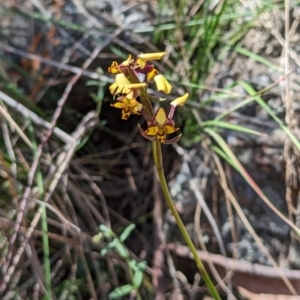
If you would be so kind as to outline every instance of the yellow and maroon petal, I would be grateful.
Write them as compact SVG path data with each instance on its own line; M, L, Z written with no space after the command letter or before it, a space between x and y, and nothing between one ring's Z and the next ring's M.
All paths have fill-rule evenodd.
M159 130L157 126L152 126L148 127L148 129L144 132L148 135L157 135L158 130Z
M146 132L142 129L140 125L138 123L138 129L141 135L145 138L151 141L156 141L156 138L150 136L146 134Z
M165 133L168 134L174 133L175 131L179 130L179 128L175 128L174 126L169 125L165 125L163 128Z
M164 144L166 140L166 134L163 128L160 128L157 133L157 138L160 143Z
M130 112L123 109L122 112L122 119L124 120L128 120L129 117L131 113Z

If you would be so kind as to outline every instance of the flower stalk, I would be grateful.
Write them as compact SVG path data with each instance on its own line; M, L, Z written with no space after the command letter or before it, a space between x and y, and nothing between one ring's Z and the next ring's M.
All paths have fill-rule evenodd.
M168 135L175 133L180 129L175 127L175 123L173 117L177 106L183 106L187 100L189 95L187 94L177 98L170 103L169 113L167 114L164 108L160 107L155 113L150 99L151 97L147 92L147 87L150 82L154 81L158 90L168 94L172 91L172 87L165 77L159 73L149 61L155 60L159 60L168 53L160 52L161 53L139 54L135 60L130 55L120 66L117 62L113 62L108 72L117 74L115 83L110 86L110 90L114 97L117 96L117 103L111 104L111 106L122 109L122 119L127 120L131 114L140 114L145 118L148 128L145 130L138 124L141 135L152 142L152 147L154 163L156 168L163 193L167 203L186 242L193 256L199 271L209 290L214 299L221 300L220 296L208 274L186 229L176 209L171 197L164 173L163 166L163 159L161 145L174 143L180 140L181 134L169 139Z
M163 169L162 161L161 144L158 142L152 142L152 146L153 156L156 168L160 182L162 190L168 206L172 213L180 230L182 235L194 258L194 260L202 277L206 284L210 292L214 299L221 300L221 299L218 293L204 266L190 237L180 217L172 200L168 187L165 177Z

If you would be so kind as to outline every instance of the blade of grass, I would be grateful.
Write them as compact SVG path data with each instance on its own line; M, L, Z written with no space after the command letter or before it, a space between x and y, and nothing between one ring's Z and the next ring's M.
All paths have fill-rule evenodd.
M289 75L291 71L283 76L282 76L276 81L270 85L256 92L250 85L242 81L235 82L238 83L245 84L245 89L249 87L250 87L254 90L253 91L252 95L251 95L244 100L237 104L221 114L217 116L214 120L220 120L227 116L227 115L250 103L254 100L258 101L257 100L257 96L258 97L263 94L270 90L274 87L280 82L284 80ZM265 103L264 101L261 102Z
M236 46L234 49L236 52L254 60L276 71L280 72L284 72L284 70L263 57L255 53L244 48L240 46Z
M41 218L42 238L43 252L44 262L45 278L45 282L46 292L45 299L50 300L52 299L51 292L51 272L49 244L48 229L47 216L46 207L43 202L39 205L42 209ZM39 194L43 198L44 192L43 177L39 166L38 165L36 175L36 180ZM37 144L34 135L34 129L29 119L30 124L28 127L29 134L30 132L32 146L33 156L36 157L37 151Z
M276 4L273 3L273 5L269 5L263 8L258 9L253 11L247 11L238 13L234 12L229 12L223 13L221 17L220 18L220 23L222 22L236 20L239 18L247 18L251 17L255 14L261 13L263 12L267 12L276 8L282 8L284 4L280 3ZM138 33L142 33L158 31L172 31L176 28L176 24L171 22L167 24L160 24L148 26L138 27L133 28L133 32ZM203 18L196 18L198 19L193 19L183 24L184 28L189 27L197 26L199 29L199 26L203 26L205 21ZM214 15L209 17L209 18L213 19L217 19L219 17L215 15ZM162 0L158 1L161 3Z
M240 81L240 83L245 89L248 93L249 95L253 96L256 101L261 107L265 109L265 110L282 129L287 135L291 140L299 151L300 151L300 143L296 137L287 126L285 126L282 120L276 116L276 115L268 105L256 92L251 85L246 82L242 81Z
M213 120L209 121L204 121L200 124L204 127L209 127L213 126L220 127L236 131L244 132L247 133L262 136L267 136L266 134L259 132L255 130L250 129L236 124L233 124L225 122Z
M234 196L230 189L228 188L226 176L224 172L223 168L219 159L215 153L213 153L213 158L215 162L218 171L219 177L219 181L226 195L226 196L234 207L238 215L246 228L254 240L261 250L266 256L273 266L275 270L279 273L283 281L286 285L292 294L297 295L297 293L294 288L290 281L285 274L282 269L278 266L276 262L270 254L268 250L259 237L248 220L240 206L237 200Z
M287 224L300 236L300 229L277 209L269 199L267 198L259 187L244 168L235 155L229 147L221 136L213 130L209 128L204 128L204 131L215 140L220 147L223 151L231 159L227 161L243 176L243 177L252 188L257 194L271 210Z

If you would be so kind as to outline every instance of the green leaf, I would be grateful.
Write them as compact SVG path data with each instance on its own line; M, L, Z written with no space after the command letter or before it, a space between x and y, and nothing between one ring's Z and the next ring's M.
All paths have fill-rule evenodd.
M116 244L115 249L122 258L128 258L129 256L129 254L126 248L120 243L120 242Z
M100 232L102 232L105 236L106 237L112 237L114 234L112 230L110 228L103 224L102 223L99 227Z
M132 231L136 226L135 224L130 224L130 225L126 227L120 236L120 241L123 242L126 240Z
M103 256L104 256L109 252L110 248L106 246L106 247L101 250L100 254Z
M138 269L137 263L135 259L133 259L129 262L129 266L135 273L136 269L137 271Z
M130 284L129 284L122 286L115 289L108 295L108 299L118 299L124 296L129 294L133 289L134 291L134 286Z
M142 271L145 271L147 264L147 262L146 261L142 261L137 264L138 268Z
M118 244L120 244L119 240L117 239L115 239L112 241L107 245L106 246L106 247L101 250L100 254L104 256L107 254L109 250L114 249L116 248Z
M143 279L144 273L141 269L137 269L135 273L134 274L133 279L133 283L135 287L135 288L139 288L141 284Z

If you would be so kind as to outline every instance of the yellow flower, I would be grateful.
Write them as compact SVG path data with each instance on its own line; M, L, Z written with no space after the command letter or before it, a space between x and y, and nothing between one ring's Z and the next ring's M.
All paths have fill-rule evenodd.
M121 70L122 68L130 66L133 62L133 58L132 60L131 55L129 55L127 59L119 65L117 62L113 61L111 65L108 69L108 72L110 73L117 74L115 73L119 73L123 72Z
M115 74L116 73L120 73L119 66L117 62L113 61L110 67L108 68L108 72L111 73Z
M137 56L136 65L139 66L142 70L145 66L147 61L159 60L168 53L164 52L159 52L157 53L151 53L145 54L141 53L141 54Z
M154 80L156 84L157 88L158 91L162 91L167 94L168 94L172 91L172 87L165 77L163 75L159 74L154 77Z
M142 135L143 136L147 139L154 141L158 140L161 144L168 144L176 142L180 139L180 135L172 139L168 140L166 140L166 136L169 134L176 132L179 128L175 128L175 126L174 121L168 118L167 116L164 108L159 108L156 113L154 117L148 123L148 129L145 131L140 128L139 126L139 130Z
M135 99L129 99L123 96L117 99L118 102L111 104L113 107L122 109L122 118L123 120L127 120L129 118L130 114L140 114L141 111L143 107L141 103L140 103Z
M140 95L140 89L146 86L148 84L144 83L137 83L133 84L129 83L130 84L123 85L121 90L123 94L125 90L126 91L125 95L118 97L117 100L118 102L111 104L111 106L122 109L122 119L127 120L131 113L132 114L140 114L141 111L143 107L144 106L135 99ZM121 79L117 81L121 84L125 83L124 79L125 78ZM119 88L116 82L117 89Z

